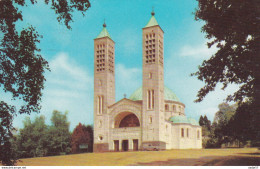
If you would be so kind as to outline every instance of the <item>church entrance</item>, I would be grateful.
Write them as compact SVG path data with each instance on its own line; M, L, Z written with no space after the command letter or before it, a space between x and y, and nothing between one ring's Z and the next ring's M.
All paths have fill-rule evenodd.
M119 140L114 140L114 151L119 151Z
M134 139L133 142L133 151L138 151L138 139Z
M122 143L122 150L124 151L128 151L128 140L123 140Z

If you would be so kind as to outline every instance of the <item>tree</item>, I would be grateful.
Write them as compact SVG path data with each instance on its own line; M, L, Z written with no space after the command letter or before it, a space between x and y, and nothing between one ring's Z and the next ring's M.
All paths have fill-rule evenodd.
M211 131L211 121L209 120L208 119L206 115L204 115L204 118L201 114L199 121L199 123L202 128L202 138L203 136L202 141L202 146L205 147L207 146L207 142L208 142Z
M229 135L234 138L238 140L244 144L248 141L252 141L252 146L260 146L260 141L254 138L258 137L257 136L257 132L252 126L252 119L255 118L254 112L249 104L243 104L243 105L239 107L235 114L230 120L227 126L227 127L229 130Z
M47 135L48 129L46 124L45 123L45 117L43 116L39 116L41 117L36 117L34 121L32 122L28 116L24 121L24 128L20 130L20 134L17 137L15 142L14 142L17 146L17 157L20 158L39 157L44 156L46 155L48 150L47 149L48 142Z
M238 102L238 107L237 111L243 109L243 113L248 114L252 114L251 121L251 130L255 130L254 139L260 140L260 126L258 125L260 118L259 116L260 112L260 57L259 59L260 51L259 45L260 39L260 24L259 20L260 12L260 4L259 0L225 0L198 0L198 8L195 14L195 20L205 22L205 24L202 28L202 32L206 33L206 37L211 41L207 44L209 48L216 44L218 51L209 59L204 61L197 72L192 74L193 76L197 76L198 79L205 82L205 86L199 90L196 102L200 102L209 92L213 91L218 83L223 83L223 90L230 84L237 84L241 86L235 93L227 97L227 101L233 101ZM248 109L244 109L245 105Z
M200 126L202 126L202 136L208 136L208 134L211 129L211 121L209 120L208 119L206 115L204 115L204 118L201 114L199 121Z
M230 124L230 122L234 115L238 104L230 105L226 103L222 103L217 107L219 107L219 111L215 113L213 124L211 126L210 134L208 135L210 139L207 141L206 146L206 147L211 148L216 147L220 147L222 143L232 142L234 139L234 137L232 137L231 130L229 126Z
M72 153L79 153L81 152L80 147L80 145L87 144L88 146L88 152L92 152L93 150L93 130L92 126L86 126L79 123L73 131L72 136L71 142L72 146Z
M67 116L68 112L65 112L63 115L61 112L54 110L53 113L51 120L52 124L49 128L48 135L48 146L47 144L48 150L48 155L59 155L62 153L70 153L71 149L70 142L71 135L69 131L69 125L70 125L67 119Z
M199 125L201 126L205 125L203 116L201 114L199 121Z
M22 11L18 8L25 6L29 3L35 4L38 0L1 0L0 3L0 76L0 89L7 93L11 94L13 100L20 99L24 104L17 112L14 105L9 105L6 101L0 100L0 121L1 125L0 130L0 162L4 165L13 165L15 162L15 154L12 150L10 142L12 135L11 130L13 130L12 122L13 118L17 113L22 114L29 114L32 112L39 112L41 107L40 105L44 81L45 81L44 72L49 69L48 62L40 55L40 50L37 45L42 37L36 30L36 28L31 25L21 30L17 30L16 23L19 21L23 21ZM90 6L89 0L45 0L45 5L50 5L52 10L54 10L57 15L58 22L63 23L69 29L71 29L70 24L73 21L72 14L75 10L82 12L83 15Z

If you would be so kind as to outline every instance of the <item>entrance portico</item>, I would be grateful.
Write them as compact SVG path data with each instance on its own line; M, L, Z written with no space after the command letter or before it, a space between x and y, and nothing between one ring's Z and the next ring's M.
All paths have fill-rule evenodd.
M139 140L137 139L125 139L121 140L115 140L113 141L114 145L113 147L113 151L138 151L139 149L139 143L138 145Z

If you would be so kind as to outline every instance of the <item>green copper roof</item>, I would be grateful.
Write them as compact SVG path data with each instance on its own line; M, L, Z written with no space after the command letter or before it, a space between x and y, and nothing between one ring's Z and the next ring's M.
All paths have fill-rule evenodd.
M167 100L176 101L180 102L179 98L177 97L175 93L170 90L170 89L165 86L164 87L164 99ZM138 100L142 100L142 86L136 90L129 98L129 99L134 101Z
M195 119L191 118L187 119L189 120L190 124L194 125L199 126L199 124Z
M153 26L159 25L154 16L152 14L152 16L148 23L145 27L145 28Z
M176 124L177 123L185 123L190 124L190 122L186 116L174 116L172 117L168 120Z
M196 120L191 118L187 118L186 116L174 116L172 117L168 120L175 124L184 123L194 125L199 126L199 124Z
M103 27L102 31L100 33L96 38L97 40L97 38L108 37L111 39L112 39L109 34L106 28L107 27Z

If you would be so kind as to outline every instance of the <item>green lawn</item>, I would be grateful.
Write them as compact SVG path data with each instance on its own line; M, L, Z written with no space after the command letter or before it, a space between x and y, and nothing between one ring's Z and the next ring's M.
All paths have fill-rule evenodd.
M89 153L69 155L46 157L35 158L21 159L16 165L23 166L116 166L139 165L256 165L260 165L260 151L256 148L243 148L241 149L212 149L190 150L178 150L156 151L149 151L127 152L117 152L95 153Z

